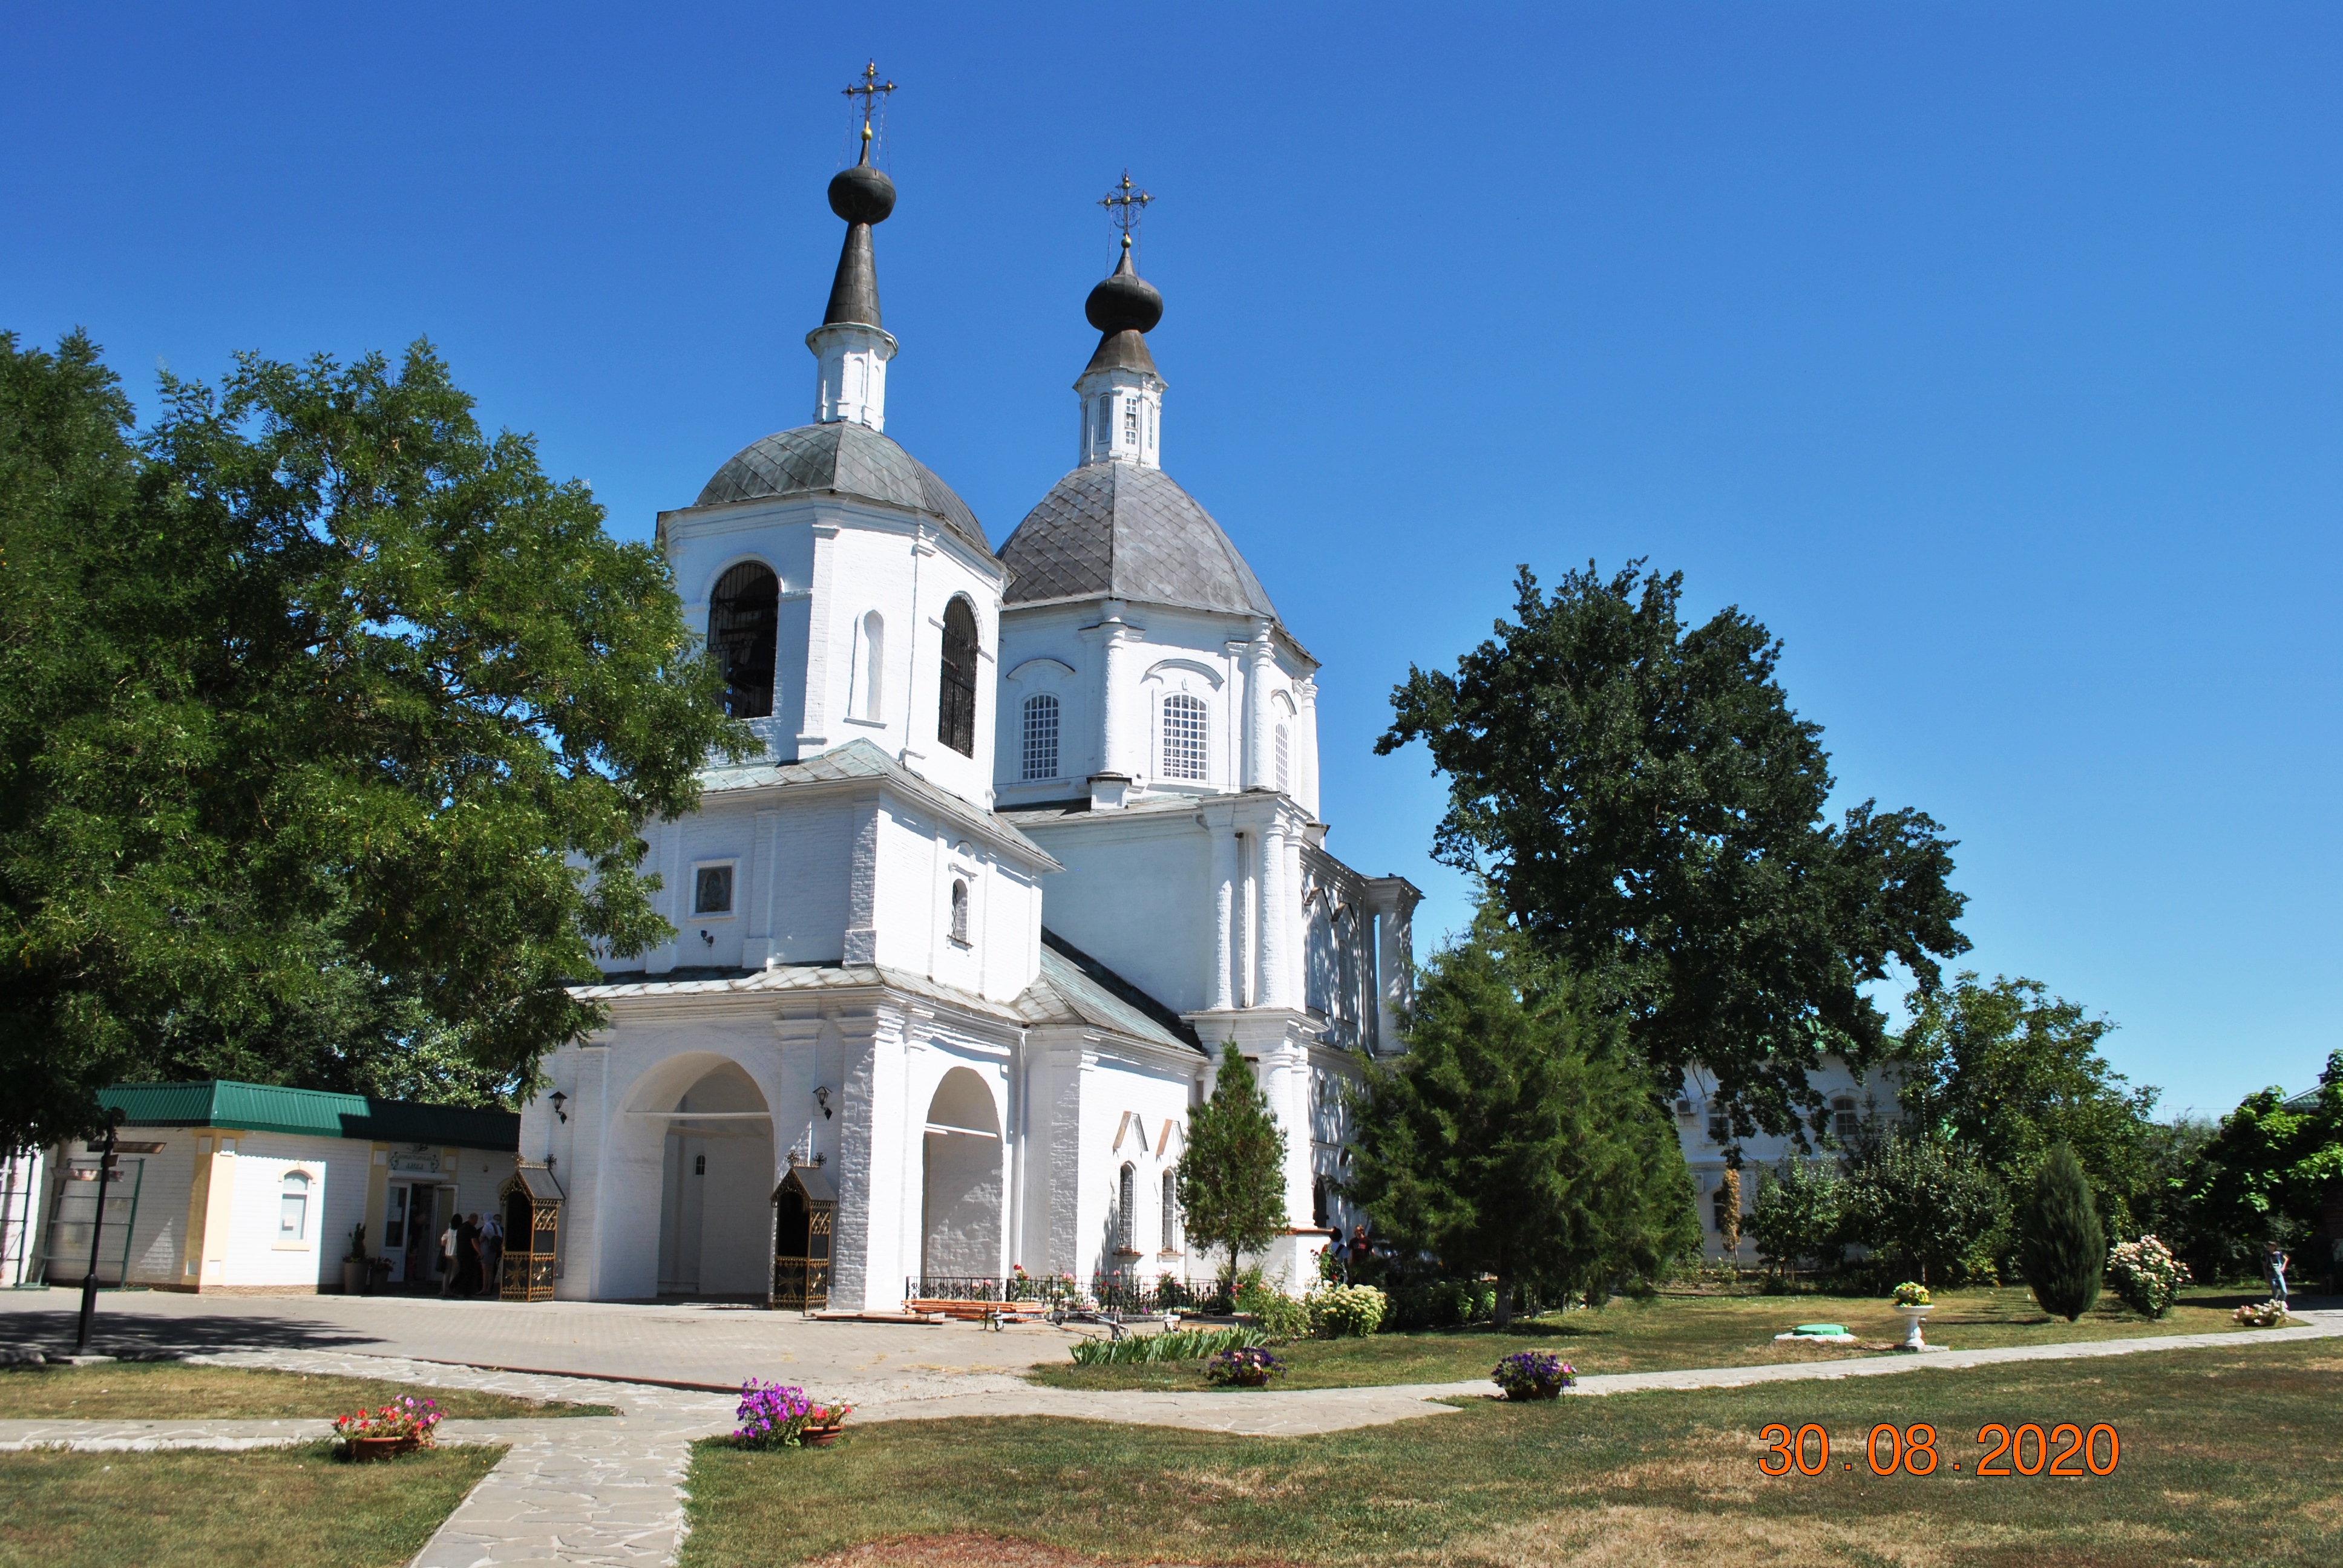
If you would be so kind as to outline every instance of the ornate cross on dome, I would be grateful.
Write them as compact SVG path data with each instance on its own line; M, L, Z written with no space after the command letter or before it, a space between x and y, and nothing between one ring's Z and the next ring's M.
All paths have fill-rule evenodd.
M1118 186L1098 203L1108 211L1110 220L1122 235L1125 248L1129 247L1132 233L1139 226L1144 206L1155 199L1149 192L1136 190L1126 168Z
M892 80L880 84L874 60L867 62L862 82L850 85L841 92L851 100L860 96L862 123L860 134L862 146L860 162L868 164L872 136L872 114L880 97L897 89Z

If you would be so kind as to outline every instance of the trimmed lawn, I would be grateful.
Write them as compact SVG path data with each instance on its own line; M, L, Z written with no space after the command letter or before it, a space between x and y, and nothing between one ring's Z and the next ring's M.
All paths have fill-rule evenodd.
M1646 1301L1619 1300L1605 1308L1519 1321L1505 1334L1481 1328L1383 1334L1342 1341L1302 1341L1276 1348L1291 1370L1277 1386L1291 1389L1458 1382L1487 1378L1497 1361L1509 1352L1535 1348L1560 1354L1584 1374L1832 1360L1887 1352L1904 1335L1903 1322L1881 1297L1664 1293ZM2229 1312L2249 1296L2215 1290L2187 1291L2165 1320L2147 1321L2107 1293L2098 1307L2073 1324L2041 1312L2023 1287L1938 1292L1925 1332L1929 1343L1967 1349L2210 1332L2255 1332L2233 1323ZM1086 1366L1051 1362L1027 1372L1031 1381L1059 1388L1175 1390L1208 1387L1200 1362ZM1802 1322L1840 1322L1865 1342L1846 1345L1781 1343L1772 1337Z
M755 1453L702 1442L689 1470L685 1568L751 1568L847 1553L852 1563L1038 1561L982 1541L993 1536L1115 1560L1177 1563L1480 1565L1679 1561L1717 1564L2033 1564L2332 1563L2343 1532L2343 1452L2334 1441L2334 1412L2343 1405L2343 1345L2317 1342L1704 1391L1574 1398L1530 1406L1474 1400L1459 1413L1306 1438L1258 1438L1054 1419L910 1421L853 1428L830 1450ZM2113 1424L2121 1455L2110 1475L1978 1477L1981 1425ZM1874 1475L1865 1457L1865 1438L1877 1422L1936 1426L1936 1473ZM1766 1477L1761 1428L1774 1422L1823 1426L1832 1447L1822 1474ZM944 1542L852 1553L857 1543L940 1537Z
M388 1568L409 1562L462 1499L503 1457L499 1447L446 1447L380 1463L351 1464L333 1460L329 1443L233 1452L91 1453L37 1452L0 1455L0 1565L50 1568Z
M56 1365L12 1366L0 1371L0 1419L65 1419L248 1420L332 1418L360 1407L376 1408L403 1396L433 1399L450 1418L493 1419L615 1414L611 1406L535 1401L487 1392L421 1388L392 1382L155 1361L78 1367Z

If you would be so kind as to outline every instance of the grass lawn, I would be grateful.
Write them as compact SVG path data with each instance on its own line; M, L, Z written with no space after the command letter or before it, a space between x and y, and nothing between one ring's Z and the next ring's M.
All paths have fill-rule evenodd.
M233 1452L103 1453L26 1452L0 1455L0 1565L79 1568L388 1568L410 1560L466 1494L502 1457L501 1448L471 1446L442 1448L381 1463L357 1465L333 1460L328 1443L295 1448Z
M1278 1386L1295 1389L1484 1380L1502 1355L1528 1348L1560 1353L1584 1374L1828 1360L1885 1352L1904 1336L1903 1322L1882 1298L1703 1294L1666 1292L1648 1301L1616 1300L1608 1308L1518 1321L1506 1334L1482 1328L1383 1334L1345 1341L1304 1341L1277 1348L1291 1370ZM2255 1332L2230 1321L2233 1307L2255 1297L2214 1290L2188 1291L2163 1321L2144 1320L2107 1293L2097 1309L2072 1324L2041 1312L2023 1287L1940 1292L1925 1332L1929 1343L1966 1349L2206 1332ZM1206 1387L1202 1362L1078 1366L1070 1362L1047 1363L1026 1373L1034 1382L1061 1388L1174 1390ZM1772 1337L1802 1322L1838 1322L1865 1342L1848 1345L1780 1343Z
M913 1421L862 1426L829 1450L753 1453L703 1442L689 1469L685 1568L746 1568L822 1559L872 1564L1075 1561L1048 1548L1112 1559L1208 1563L1526 1564L1601 1563L1989 1564L1989 1568L2181 1563L2332 1564L2343 1533L2343 1449L2334 1442L2335 1412L2343 1406L2343 1345L2317 1342L1692 1392L1584 1397L1530 1406L1476 1401L1458 1413L1322 1436L1273 1439L1058 1420ZM2120 1459L2107 1477L1979 1477L1977 1432L1986 1422L2112 1424L2121 1435ZM1936 1474L1875 1476L1865 1457L1865 1436L1881 1421L1937 1427ZM1763 1426L1820 1424L1832 1441L1824 1473L1768 1478ZM850 1551L859 1543L938 1538L943 1543ZM986 1543L986 1536L1041 1543L1040 1551Z
M0 1368L0 1419L328 1419L363 1406L373 1409L404 1395L431 1398L451 1418L491 1419L615 1414L613 1407L528 1400L486 1392L429 1389L382 1381L154 1361L86 1366L37 1365Z

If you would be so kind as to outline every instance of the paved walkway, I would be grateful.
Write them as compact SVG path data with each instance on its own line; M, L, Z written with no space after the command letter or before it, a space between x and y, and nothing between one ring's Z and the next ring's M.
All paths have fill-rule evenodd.
M619 1416L443 1422L442 1442L506 1444L508 1455L455 1511L415 1561L415 1568L510 1568L526 1563L646 1568L672 1562L685 1532L680 1495L691 1442L730 1430L731 1397L652 1384L520 1372L346 1349L262 1347L194 1353L189 1361L359 1377L618 1406ZM816 1392L859 1402L858 1422L990 1414L1027 1414L1171 1426L1244 1435L1302 1435L1435 1415L1457 1409L1453 1402L1492 1394L1487 1382L1254 1393L1084 1392L1041 1388L989 1369L948 1376L873 1362L863 1382L816 1382ZM2323 1304L2297 1310L2306 1326L2255 1333L2192 1334L1827 1362L1583 1377L1577 1392L1585 1396L1855 1377L2206 1348L2237 1349L2343 1336L2343 1311ZM327 1422L0 1421L0 1452L45 1446L107 1452L287 1445L330 1435ZM893 1328L892 1334L918 1336L930 1331Z

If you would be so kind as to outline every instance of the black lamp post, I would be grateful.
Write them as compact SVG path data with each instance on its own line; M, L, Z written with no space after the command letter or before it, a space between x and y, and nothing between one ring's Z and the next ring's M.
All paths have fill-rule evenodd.
M78 1321L75 1356L86 1354L98 1287L97 1274L104 1216L104 1206L116 1161L116 1151L119 1120L118 1111L107 1126L96 1177L97 1189L89 1262L84 1282Z

